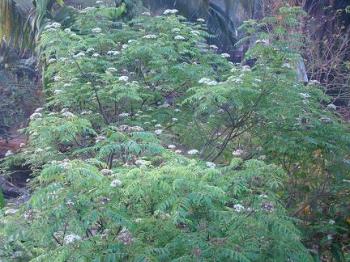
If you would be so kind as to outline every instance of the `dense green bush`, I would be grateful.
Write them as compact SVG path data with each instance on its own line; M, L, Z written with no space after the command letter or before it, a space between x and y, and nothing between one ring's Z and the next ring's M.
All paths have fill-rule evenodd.
M318 86L310 84L305 86L297 82L294 65L300 58L297 54L302 42L296 33L292 40L287 32L298 25L300 10L292 8L281 9L282 22L273 18L267 18L260 23L249 21L244 28L248 37L257 39L247 55L247 65L235 65L227 61L227 54L217 54L215 46L205 44L206 30L202 23L190 23L173 10L167 10L165 15L152 17L145 13L132 20L127 19L127 7L123 4L118 8L88 8L80 11L70 29L56 23L49 23L41 36L39 50L44 68L46 104L32 115L27 132L29 136L28 146L20 154L34 170L35 177L31 183L33 193L31 199L16 212L2 214L0 222L0 258L5 260L30 261L259 261L313 261L308 251L302 243L302 236L284 205L290 191L288 183L308 175L314 176L316 165L325 179L336 163L331 156L339 158L346 165L346 151L349 147L349 138L345 128L329 109L322 105L329 100ZM346 166L337 165L342 180L346 179ZM314 181L310 180L308 192L315 188ZM344 213L339 221L344 224L345 208L341 206ZM331 185L326 190L341 190ZM291 172L291 166L297 167L297 172ZM327 165L319 165L320 157ZM289 204L294 208L300 202ZM195 158L198 153L202 160Z

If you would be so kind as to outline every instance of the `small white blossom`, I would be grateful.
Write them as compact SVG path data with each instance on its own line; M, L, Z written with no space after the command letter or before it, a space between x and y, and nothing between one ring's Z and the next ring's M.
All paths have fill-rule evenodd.
M156 39L157 37L157 35L151 34L143 36L144 39Z
M128 82L129 81L129 77L127 76L120 76L119 79L119 81Z
M333 104L329 104L328 106L327 104L327 108L330 110L336 110L337 108L337 106Z
M130 116L130 114L125 112L124 112L120 114L119 113L119 117L126 117Z
M102 32L102 29L98 27L95 28L94 27L91 31L93 32L91 33L98 34Z
M218 50L218 47L215 45L210 45L209 47L214 50Z
M173 33L179 33L181 30L178 28L174 28L170 31Z
M143 12L142 15L145 16L151 16L151 13L149 12Z
M34 120L42 117L42 114L40 113L34 113L30 116L30 120Z
M56 83L57 82L61 80L61 77L57 75L53 77L53 79Z
M233 207L235 211L239 213L245 210L245 207L243 205L239 204L235 204Z
M222 53L221 56L224 58L230 58L231 57L230 54L226 53Z
M177 35L173 38L176 40L182 41L186 39L186 38L180 35Z
M178 10L176 9L167 9L162 13L165 15L174 14L178 13Z
M165 103L159 106L159 108L169 108L170 106L170 104L166 102Z
M51 64L57 61L56 58L52 58L48 60L48 63Z
M5 153L5 157L8 157L14 154L11 150L9 150Z
M72 113L68 111L68 112L61 113L63 114L61 115L67 118L72 118L76 116Z
M196 30L192 30L190 33L196 36L198 36L202 33L201 32Z
M88 115L92 114L92 111L90 110L84 110L79 114L84 115Z
M88 53L92 53L96 50L93 48L89 48L85 51Z
M153 132L157 135L161 135L163 131L162 129L158 129Z
M182 150L175 150L175 153L180 154L182 153Z
M209 168L215 168L216 166L216 164L212 162L206 162L206 166Z
M244 154L244 151L242 149L238 149L232 152L233 157L234 156L240 156Z
M176 145L171 145L173 144L167 146L169 150L170 149L175 149L176 147Z
M99 135L101 136L97 136L95 140L96 142L96 143L106 140L106 137L104 136Z
M116 179L112 181L110 185L112 187L118 187L122 186L122 182L118 179Z
M324 116L320 118L320 122L321 121L324 123L328 124L332 122L332 119L328 117Z
M174 122L177 122L179 120L176 118L172 118L173 123Z
M111 50L107 52L107 55L112 56L116 56L120 54L120 52L115 50Z
M249 65L246 65L242 66L242 71L245 72L250 72L251 70L250 66Z
M75 234L69 234L65 236L64 239L64 243L67 244L71 244L77 241L80 241L81 239L81 237Z
M19 211L16 209L6 209L5 211L5 215L13 215L17 213Z
M317 80L311 80L307 83L310 85L320 85L320 82Z
M151 162L145 160L139 159L135 161L135 164L138 166L147 166L151 165Z
M80 52L78 53L74 55L73 54L73 58L78 58L86 56L85 55L85 53L84 52Z
M213 86L211 85L216 85L218 84L217 81L209 79L210 78L202 78L197 82L200 84L204 84L209 85Z
M310 94L306 93L299 93L301 97L302 96L305 100L306 99L311 97Z
M119 71L117 69L113 67L110 67L106 69L106 73L115 73Z
M57 22L53 22L53 23L46 25L44 29L57 29L61 28L61 24Z
M98 53L94 53L93 52L92 57L100 57L100 54Z
M103 176L108 176L112 175L112 170L108 169L103 169L102 168L101 173Z
M258 44L269 45L269 40L267 39L259 39L257 40L256 40L255 44Z
M59 95L63 93L64 91L60 89L55 89L53 93L56 95Z
M121 243L125 245L129 245L133 243L134 241L134 240L130 232L131 231L129 231L125 228L124 227L118 235L117 238Z
M191 149L193 150L190 150L186 153L190 155L195 155L199 153L199 151L195 149Z
M202 18L198 18L197 21L197 22L204 23L205 21L206 20Z

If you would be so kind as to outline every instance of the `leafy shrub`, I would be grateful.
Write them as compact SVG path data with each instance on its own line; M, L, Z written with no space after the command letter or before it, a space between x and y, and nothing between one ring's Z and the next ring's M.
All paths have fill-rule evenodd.
M53 23L42 33L39 48L44 68L46 103L44 108L35 113L27 130L30 138L28 148L21 153L36 172L32 182L33 194L29 202L22 206L17 213L2 215L0 231L0 258L24 261L148 261L191 260L250 261L312 261L309 252L303 245L301 235L282 203L289 196L284 189L291 190L287 183L301 177L306 177L308 171L317 164L324 179L334 162L330 155L345 159L349 138L344 127L334 115L322 106L328 99L319 87L311 85L305 86L297 82L293 66L300 57L296 54L301 45L297 34L291 39L287 33L298 24L299 9L281 8L281 16L287 19L267 18L260 23L251 21L245 27L251 39L255 37L259 40L247 54L247 62L252 63L252 67L235 65L226 60L227 54L218 55L213 51L217 48L205 44L206 30L201 24L190 23L175 14L152 17L145 14L132 20L126 18L126 5L115 8L89 8L77 13L76 21L69 29ZM216 163L198 161L192 155L197 154ZM318 165L320 160L312 157L316 151L325 165ZM265 155L270 164L254 159ZM339 141L334 140L332 131L340 135ZM247 160L232 157L232 150L236 154ZM248 151L243 154L236 151L242 147ZM298 167L296 172L290 172L293 165ZM272 29L271 35L266 33L266 28ZM326 190L339 190L330 186ZM311 180L310 191L315 185Z

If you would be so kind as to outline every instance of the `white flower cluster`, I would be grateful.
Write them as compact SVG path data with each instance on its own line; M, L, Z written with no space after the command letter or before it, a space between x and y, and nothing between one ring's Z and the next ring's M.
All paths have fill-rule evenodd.
M117 69L113 67L110 67L106 69L106 73L108 73L112 74L118 72L118 70Z
M310 94L306 93L299 93L301 97L302 96L304 99L307 99L311 97Z
M158 129L153 132L157 135L161 135L163 132L163 130L162 129Z
M95 142L98 143L103 141L107 139L105 138L107 137L100 135L96 137Z
M135 161L135 163L137 166L144 167L151 165L151 163L152 162L141 159L139 159Z
M206 166L209 168L215 168L216 166L216 164L212 162L206 162Z
M61 28L61 24L57 22L52 22L54 23L50 23L45 26L44 30L52 31L56 31L54 30Z
M193 150L190 150L186 153L189 155L195 155L199 153L199 151L195 149L191 149Z
M118 233L117 239L122 243L125 245L129 245L133 243L134 241L134 240L130 232L131 231L129 231L125 228L123 228L119 234Z
M67 118L72 118L76 116L72 113L68 111L64 112L63 111L62 116L63 116Z
M53 95L59 95L63 93L64 91L60 89L55 89L53 93L55 94Z
M222 53L221 56L221 57L226 58L230 58L231 57L230 54L226 53Z
M218 84L217 81L209 79L210 78L202 78L197 82L200 84L204 84L208 85L213 86Z
M91 110L84 110L79 114L84 115L89 115L93 113Z
M167 9L162 13L165 15L175 14L179 12L178 11L177 9Z
M130 114L125 112L121 113L117 116L122 117L126 117L130 116Z
M120 52L115 50L111 50L107 52L107 55L112 56L116 56L120 54Z
M244 211L245 209L245 207L243 205L239 204L235 204L233 207L235 211L239 213Z
M112 170L108 169L103 169L102 168L101 173L103 176L108 176L112 175L113 171L112 173Z
M42 117L42 114L38 112L33 113L30 117L30 120L33 120L38 119Z
M158 36L154 34L151 34L143 36L144 39L156 39L157 37Z
M91 32L94 34L100 34L102 31L102 29L98 27L91 29Z
M74 55L73 54L73 58L77 59L85 56L85 53L84 52L80 52L78 53Z
M215 45L210 45L209 47L211 48L209 49L218 50L218 47Z
M82 238L78 235L74 234L69 234L65 236L64 239L64 243L67 244L71 244L77 241L80 241L81 239Z
M127 76L120 76L119 79L119 81L126 82L130 81L129 80L129 77Z
M186 38L180 35L176 35L174 38L174 40L183 41L186 39Z
M320 85L320 82L317 80L311 80L307 83L310 85Z
M120 179L115 179L111 182L110 186L116 188L117 187L121 187L122 185L122 181L118 180Z
M327 107L330 111L331 110L335 111L337 108L337 106L333 104L328 104Z
M256 40L255 44L258 44L269 45L269 43L270 43L268 39L260 39Z
M232 155L238 157L243 155L244 153L245 152L241 149L238 149L234 151L233 150Z
M5 157L8 157L14 154L11 150L9 150L5 153Z
M119 125L118 131L125 132L141 132L145 130L143 128L139 126L135 126L121 125L120 127Z
M83 9L79 11L79 12L83 14L94 10L97 8L95 7L87 7Z

